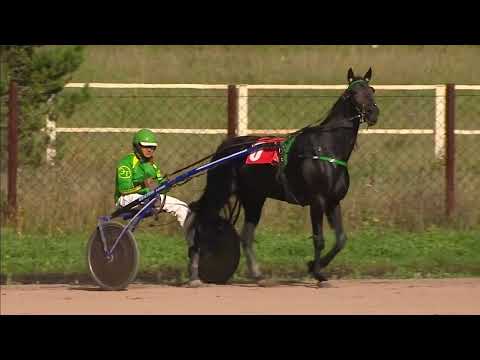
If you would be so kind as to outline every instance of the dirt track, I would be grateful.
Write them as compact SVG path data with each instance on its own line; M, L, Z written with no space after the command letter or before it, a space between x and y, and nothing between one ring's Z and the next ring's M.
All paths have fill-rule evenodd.
M52 285L1 285L1 314L248 314L480 314L480 278L475 278L461 279L383 280L331 280L328 287L318 287L312 283L298 283L264 288L249 284L239 284L192 289L191 288L155 285L131 285L127 291L114 292L98 291L94 286Z

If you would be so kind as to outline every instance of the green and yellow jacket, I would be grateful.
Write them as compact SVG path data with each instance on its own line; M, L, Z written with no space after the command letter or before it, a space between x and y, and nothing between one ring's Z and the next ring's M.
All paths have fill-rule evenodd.
M140 160L135 153L130 153L124 157L117 163L116 172L116 176L115 203L120 196L134 193L145 194L151 191L148 187L144 187L143 183L145 179L150 178L157 180L159 184L166 180L162 175L158 167L153 162Z

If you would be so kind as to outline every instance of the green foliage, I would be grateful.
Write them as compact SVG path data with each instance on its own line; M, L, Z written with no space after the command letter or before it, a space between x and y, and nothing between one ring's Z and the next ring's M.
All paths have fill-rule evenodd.
M42 164L45 157L45 149L48 143L48 134L44 131L47 115L53 121L61 114L69 117L73 115L76 105L89 100L89 93L86 86L83 91L58 97L66 85L72 78L73 73L78 69L84 59L82 46L68 46L50 47L26 45L2 45L0 49L0 66L1 70L0 91L2 105L8 105L8 87L11 80L15 81L18 86L19 108L19 164L37 167ZM6 128L7 119L6 112L2 110L1 123L2 128ZM61 143L56 143L57 156L61 157ZM6 156L6 152L2 150L2 157Z
M480 236L479 231L454 231L443 228L433 227L424 232L410 232L374 227L366 227L348 234L349 239L346 246L325 270L331 278L394 278L476 276L480 276L480 244L477 240ZM25 234L17 234L7 229L2 229L0 244L2 250L0 254L0 271L2 278L13 279L27 278L32 279L41 279L56 273L61 279L75 274L88 275L85 254L89 233L57 233L53 235ZM313 258L313 243L307 233L276 232L272 230L258 232L255 245L260 268L268 277L294 279L307 278L306 263ZM186 243L180 235L160 236L153 230L139 228L135 234L140 249L140 266L139 279L156 279L162 281L178 281L187 279L187 265L188 261ZM247 275L244 256L235 275L235 279L243 279ZM326 252L333 246L334 233L326 231Z

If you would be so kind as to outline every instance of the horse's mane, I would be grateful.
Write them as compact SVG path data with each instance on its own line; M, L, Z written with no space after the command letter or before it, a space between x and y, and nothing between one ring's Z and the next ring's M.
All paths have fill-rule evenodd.
M320 130L330 124L332 119L334 119L336 115L343 113L347 104L344 92L336 101L330 109L323 119L319 119L314 123L308 125L298 130L294 133L290 134L290 136L294 135L298 135L305 134L305 135L316 132L320 129ZM354 145L354 151L358 148L357 138ZM353 80L363 79L359 77Z
M323 119L320 119L313 123L302 128L291 134L295 134L299 135L304 133L308 133L316 130L326 125L333 119L335 115L342 111L345 105L343 94L337 100ZM319 125L314 125L317 124Z
M345 106L345 103L343 95L341 97L337 99L337 100L328 113L323 121L322 120L318 126L320 127L329 123L332 118L341 111L342 111Z

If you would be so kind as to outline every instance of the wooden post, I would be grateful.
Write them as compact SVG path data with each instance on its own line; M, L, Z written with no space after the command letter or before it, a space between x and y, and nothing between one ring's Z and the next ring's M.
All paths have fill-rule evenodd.
M237 130L238 128L238 90L236 85L229 85L228 88L228 130L227 137L233 137L238 136Z
M228 85L228 137L239 136L243 136L248 134L248 85Z
M451 217L455 209L455 132L454 134L455 126L455 84L448 84L446 94L446 164L445 168L446 180L446 213L447 217Z
M237 136L243 136L248 135L248 85L244 84L245 85L238 85L238 103L237 107L238 113L238 125Z
M56 138L56 122L50 120L49 113L46 116L46 124L45 129L49 139L46 150L46 161L48 165L55 165L56 150L55 146ZM48 105L53 101L54 95L52 95L47 101Z
M8 183L7 210L8 218L16 227L17 215L17 180L18 158L18 95L16 82L12 80L10 83L9 92L8 135Z
M446 135L445 130L446 122L446 112L447 114L446 105L446 85L438 85L435 89L435 124L434 141L434 145L435 157L440 160L445 160Z

